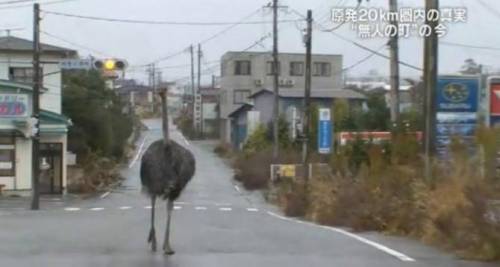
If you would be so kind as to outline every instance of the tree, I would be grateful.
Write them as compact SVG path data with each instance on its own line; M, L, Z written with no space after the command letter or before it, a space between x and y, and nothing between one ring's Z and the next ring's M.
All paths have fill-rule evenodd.
M376 131L385 131L389 129L390 121L390 111L387 106L384 94L374 93L376 94L368 94L367 102L367 106L368 110L362 113L362 117L361 121L363 130Z
M464 65L462 65L460 72L461 73L465 75L474 75L481 74L482 70L482 65L479 64L475 62L475 60L471 58L465 60Z
M73 125L69 130L68 137L68 148L80 156L85 155L91 152L99 153L103 156L122 158L126 142L133 130L133 119L129 116L122 113L124 105L114 91L107 89L103 78L99 72L95 71L70 71L63 74L63 82L64 86L62 91L63 99L62 103L63 113L71 118Z

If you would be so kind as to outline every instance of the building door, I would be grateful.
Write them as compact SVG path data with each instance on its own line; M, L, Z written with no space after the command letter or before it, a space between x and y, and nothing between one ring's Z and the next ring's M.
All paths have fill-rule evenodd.
M63 167L62 165L63 147L62 143L40 143L40 194L61 194L63 190L62 183L62 176Z

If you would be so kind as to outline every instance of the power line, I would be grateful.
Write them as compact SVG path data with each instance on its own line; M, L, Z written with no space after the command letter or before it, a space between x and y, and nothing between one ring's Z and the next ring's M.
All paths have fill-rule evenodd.
M371 52L380 57L390 60L390 57L377 51L363 45L359 43L341 35L333 31L325 31L329 33L330 33L338 38L342 40L350 43L360 48L361 49ZM418 67L402 61L398 61L400 65L410 68L415 70L422 71L422 68ZM324 26L316 22L313 23L317 26L322 30L326 30ZM292 8L292 12L303 18L305 17L299 12L293 9Z
M1 5L16 4L28 2L33 2L36 0L10 0L12 1L8 1L0 2L0 6Z
M246 20L252 17L258 13L261 9L262 8L260 8L246 16L228 27L222 30L203 40L197 43L204 44L224 34L234 28L240 25Z
M348 71L356 67L372 58L374 56L381 50L386 47L386 44L383 44L380 48L376 50L376 51L369 54L365 57L361 59L355 63L349 66L342 69L341 73Z
M21 8L32 8L33 6L32 2L28 4L22 4L10 6L2 7L0 7L0 10L16 9ZM40 2L36 2L38 3L45 6L45 5L49 5L63 3L68 2L79 1L77 0L53 0L55 1Z
M231 22L190 22L168 21L142 20L136 20L116 18L108 18L93 16L88 16L49 11L44 10L43 13L54 15L68 17L83 19L100 21L111 22L116 22L138 24L163 25L173 25L196 26L217 26L226 25L243 24L247 25L266 24L273 23L269 21L265 21ZM298 20L281 20L280 23L294 22Z
M53 38L64 42L74 46L79 47L81 48L100 55L108 57L110 54L100 51L90 47L75 43L75 42L70 41L63 38L47 32L45 31L39 31L43 34Z
M271 37L273 35L270 33L268 33L257 40L252 44L243 50L241 51L244 52L250 50L259 45L264 41ZM208 61L211 62L216 63L218 64L214 64L214 66L206 68L201 72L201 76L211 75L215 70L214 69L220 65L221 61L217 60L218 61ZM191 75L183 77L173 80L173 82L179 82L190 79ZM236 55L227 59L225 60L230 60L234 57L236 57Z
M486 50L500 51L500 47L481 46L466 44L462 43L450 42L444 41L440 41L440 44L448 46L452 46L459 47L475 49Z

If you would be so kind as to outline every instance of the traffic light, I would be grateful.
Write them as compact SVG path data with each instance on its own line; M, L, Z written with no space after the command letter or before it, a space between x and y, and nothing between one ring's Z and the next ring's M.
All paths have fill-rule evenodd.
M120 71L125 70L128 64L125 60L119 59L109 58L111 59L103 59L95 60L93 63L93 67L98 70L107 71Z

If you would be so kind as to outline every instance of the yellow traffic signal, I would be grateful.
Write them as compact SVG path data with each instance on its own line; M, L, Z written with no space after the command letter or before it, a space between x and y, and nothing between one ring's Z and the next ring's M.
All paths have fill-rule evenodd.
M108 59L104 61L104 69L107 70L115 70L116 63L114 59Z
M94 68L98 70L107 71L119 71L124 70L127 66L127 62L124 60L112 58L108 58L110 59L99 60L95 60L93 64Z

